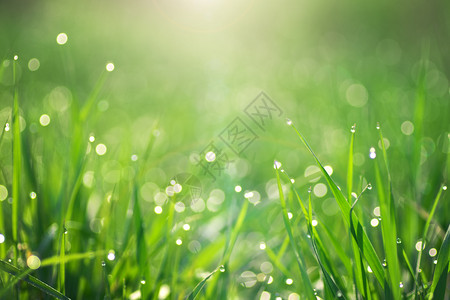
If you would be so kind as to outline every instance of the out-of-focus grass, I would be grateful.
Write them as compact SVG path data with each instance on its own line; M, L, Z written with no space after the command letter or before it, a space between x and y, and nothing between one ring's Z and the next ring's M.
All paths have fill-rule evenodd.
M448 268L448 221L449 86L448 3L444 1L410 1L366 3L254 3L250 1L207 2L202 9L199 1L169 14L180 18L171 21L155 9L155 2L65 2L57 3L25 1L0 5L0 150L0 252L3 263L0 274L2 296L32 299L61 293L73 299L120 298L269 299L279 297L284 299L344 297L348 299L423 298L435 290L437 299L445 297ZM239 156L234 155L226 171L213 182L195 163L194 157L238 115L259 137ZM263 89L284 112L261 130L242 111ZM193 173L201 184L201 199L192 203L183 199L183 192L168 196L165 190L179 173ZM312 157L283 118L290 117L315 151ZM243 15L229 26L220 26L224 16ZM59 46L54 39L61 31L68 34L68 43ZM274 159L283 162L284 175L272 169ZM111 73L104 68L111 60L116 68ZM208 10L215 5L225 5L226 10ZM384 133L375 127L379 120Z

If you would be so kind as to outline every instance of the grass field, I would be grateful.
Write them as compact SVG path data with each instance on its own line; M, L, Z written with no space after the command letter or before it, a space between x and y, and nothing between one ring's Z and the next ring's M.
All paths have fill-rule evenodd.
M262 2L254 0L86 1L22 1L0 2L0 299L450 299L450 207L448 191L450 140L450 4L445 1L379 1L371 3L298 1Z

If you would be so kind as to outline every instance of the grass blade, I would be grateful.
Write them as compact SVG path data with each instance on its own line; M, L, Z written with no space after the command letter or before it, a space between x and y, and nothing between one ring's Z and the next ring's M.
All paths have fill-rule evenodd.
M313 288L310 280L307 273L305 264L300 255L300 250L294 239L293 232L288 216L286 206L286 202L284 196L283 190L282 189L280 177L278 167L274 168L276 169L277 182L279 193L280 201L282 209L283 217L284 224L290 240L291 247L295 255L305 290L308 299L314 299L315 297ZM276 167L278 162L275 162Z
M25 273L16 267L0 259L0 268L1 270L10 274L18 278L39 289L45 293L55 298L63 300L70 300L70 299L47 284L41 281L35 277L30 275L26 271ZM0 291L0 298L6 290L7 289Z
M223 266L220 266L213 271L202 280L198 283L191 293L188 295L187 300L192 300L196 299L196 298L201 291L205 285L207 280L213 276L219 269L223 268Z
M413 276L417 279L418 278L419 270L420 268L422 255L424 247L427 243L427 238L428 230L432 220L443 191L443 186L441 186L437 195L434 200L432 208L427 218L422 237L422 246L419 251L416 266L415 272L415 276ZM416 282L415 288L415 292L417 292L418 284L417 280Z
M381 287L384 288L385 278L383 268L374 248L356 215L350 212L350 206L340 190L324 168L310 146L293 124L291 126L293 127L297 135L308 150L313 156L328 184L339 206L345 221L348 226L353 226L350 229L361 253L368 263Z
M12 130L13 130L13 171L12 194L12 234L14 245L14 262L17 263L18 256L17 247L19 230L18 225L18 219L20 200L20 190L19 190L21 183L20 181L21 177L21 141L19 109L18 89L17 78L17 57L15 55L13 65L14 92L13 103Z

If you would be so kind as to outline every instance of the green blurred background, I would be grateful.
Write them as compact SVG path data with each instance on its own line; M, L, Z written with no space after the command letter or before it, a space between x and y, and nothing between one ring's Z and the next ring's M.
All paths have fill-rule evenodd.
M217 267L230 218L234 219L244 195L233 192L238 184L246 191L258 191L261 201L250 209L232 257L233 295L249 299L258 293L257 285L247 288L238 284L243 271L259 272L258 267L267 257L258 247L263 240L273 248L279 248L284 238L282 220L274 180L273 159L280 160L302 194L324 181L311 165L315 163L285 121L289 117L307 139L323 163L332 167L337 185L345 185L350 129L356 123L355 166L355 192L359 193L363 184L373 181L373 165L369 157L370 147L380 150L376 123L380 122L387 142L401 235L409 253L413 253L423 218L419 212L428 211L439 186L447 180L449 144L450 1L381 1L371 2L337 1L176 0L166 1L1 1L0 8L0 123L8 122L13 98L12 57L19 55L19 87L25 156L33 160L33 170L23 175L22 198L29 205L28 195L32 190L38 193L36 208L23 208L23 237L30 251L42 258L57 255L56 247L41 244L52 224L59 224L60 199L70 194L74 167L69 158L75 147L72 140L75 127L81 128L84 141L92 134L95 138L84 170L83 185L78 193L72 225L68 224L69 240L73 239L72 252L116 249L116 261L120 261L123 234L136 166L143 156L150 136L155 136L155 143L138 185L144 223L151 248L164 221L153 213L155 194L163 191L173 177L182 172L194 173L201 183L206 208L198 213L187 209L177 217L179 222L189 222L192 228L183 245L178 292L191 290L199 279L192 275L199 270L210 271ZM219 141L218 136L236 116L242 118L259 136L240 156L232 155L226 172L213 181L192 159L212 141ZM83 271L77 263L68 263L67 293L73 297L94 297L102 283L100 259ZM283 111L283 115L274 117L263 130L250 121L243 111L263 90ZM313 206L318 216L338 233L343 224L338 208L329 191L323 195L318 187ZM88 119L81 124L73 123L73 111L84 104L101 76L107 77ZM3 176L0 183L10 191L12 168L10 147L12 135L5 131L0 158ZM132 292L140 284L136 263L131 258L121 268ZM436 218L444 231L449 221L448 196ZM369 194L361 206L367 216L372 216L377 197ZM2 201L5 236L8 244L10 212L8 201ZM225 200L220 204L208 205L211 190L223 190ZM197 253L187 246L195 239L203 248L214 247L213 254ZM43 282L56 282L52 271L40 271ZM93 151L98 142L107 146L106 155L98 156ZM55 38L63 31L69 37L66 45L58 45ZM121 283L121 277L111 270L113 290ZM50 116L50 124L44 127L38 123L42 113ZM111 193L116 206L109 210L104 203ZM284 298L286 286L280 278L278 291ZM105 73L105 64L114 62L114 72ZM91 286L87 283L80 293L81 278L89 278ZM376 240L380 234L370 228L368 234ZM107 220L108 226L94 226L98 220ZM138 155L137 163L129 159L132 154ZM157 120L156 133L152 128ZM369 227L370 217L364 223Z

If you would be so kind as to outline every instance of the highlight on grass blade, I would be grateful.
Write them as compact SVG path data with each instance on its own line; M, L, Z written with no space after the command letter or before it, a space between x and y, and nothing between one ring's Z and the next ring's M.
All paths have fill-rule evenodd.
M213 276L217 271L224 272L225 270L224 266L222 265L218 267L204 278L200 281L189 295L188 294L187 300L192 300L196 299L199 294L202 290L205 285L207 280Z

